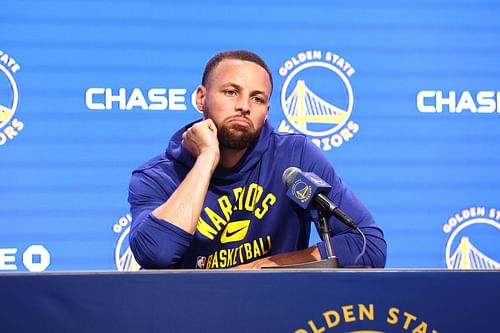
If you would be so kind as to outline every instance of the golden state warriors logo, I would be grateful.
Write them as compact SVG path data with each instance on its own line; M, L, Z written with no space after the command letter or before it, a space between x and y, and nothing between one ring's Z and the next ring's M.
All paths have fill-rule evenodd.
M500 242L500 211L494 208L476 207L471 207L453 215L443 227L443 231L449 235L445 249L446 267L452 269L500 269L499 259L500 257L500 251L498 245Z
M116 267L118 271L136 271L140 269L139 265L136 261L129 246L128 240L128 236L130 231L130 225L129 225L132 220L131 214L127 214L121 217L113 226L113 230L115 233L120 235L118 240L115 246L115 253L114 258Z
M292 188L292 192L294 196L302 202L305 202L309 200L311 196L312 192L312 187L301 180L298 180L293 183Z
M279 71L280 76L285 78L281 92L281 101L282 109L286 119L281 121L278 131L291 133L299 132L309 136L314 143L325 151L340 147L344 143L350 140L359 129L359 125L350 119L354 103L353 89L349 80L355 72L353 66L338 54L316 50L309 50L300 53L284 62Z
M19 64L10 56L6 53L0 50L0 130L0 147L11 140L23 129L24 125L19 119L15 118L15 113L17 109L19 100L19 91L14 76L21 68Z

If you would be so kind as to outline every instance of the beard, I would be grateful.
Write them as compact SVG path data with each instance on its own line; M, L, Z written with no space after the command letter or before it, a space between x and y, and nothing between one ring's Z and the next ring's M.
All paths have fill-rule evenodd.
M254 130L253 126L250 128L236 124L222 124L217 133L219 143L222 148L226 148L238 150L249 148L250 146L256 139L260 133Z

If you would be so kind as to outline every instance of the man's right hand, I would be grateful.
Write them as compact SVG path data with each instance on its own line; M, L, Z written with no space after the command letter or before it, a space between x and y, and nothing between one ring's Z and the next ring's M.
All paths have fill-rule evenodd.
M219 143L217 137L217 129L215 124L211 119L207 119L200 122L196 123L182 134L182 146L196 159L200 156L205 154L213 159L212 169L214 171L220 159Z
M219 143L217 137L217 128L212 120L208 119L197 123L183 133L182 138L182 145L196 160L192 168L169 198L152 212L154 216L175 225L191 234L195 233L196 227L210 182L210 180L220 160L220 156ZM210 170L207 166L211 166Z

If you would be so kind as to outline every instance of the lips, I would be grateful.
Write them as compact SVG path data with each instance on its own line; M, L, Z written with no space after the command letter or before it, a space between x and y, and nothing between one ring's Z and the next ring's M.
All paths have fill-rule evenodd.
M229 124L236 125L244 127L253 128L253 124L252 123L248 118L240 116L235 116L237 117L230 118L228 121Z

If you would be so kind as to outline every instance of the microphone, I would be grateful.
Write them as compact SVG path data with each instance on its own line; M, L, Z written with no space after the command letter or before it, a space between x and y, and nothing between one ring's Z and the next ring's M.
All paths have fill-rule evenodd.
M313 205L324 213L335 216L339 220L351 228L357 228L350 217L345 213L330 200L327 195L331 189L331 186L318 176L311 172L302 172L298 167L289 167L283 172L282 179L283 183L288 187L287 196L304 209L310 209Z

